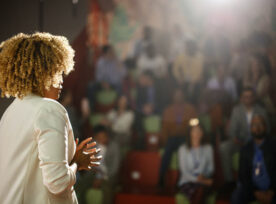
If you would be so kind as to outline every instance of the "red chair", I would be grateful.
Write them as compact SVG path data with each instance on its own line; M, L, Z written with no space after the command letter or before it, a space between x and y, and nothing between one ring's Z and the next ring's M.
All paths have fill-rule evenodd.
M143 192L147 191L149 193L156 191L156 187L158 183L160 163L161 163L161 158L159 153L157 152L130 152L127 156L125 162L124 161L123 174L123 186L125 191L128 192Z

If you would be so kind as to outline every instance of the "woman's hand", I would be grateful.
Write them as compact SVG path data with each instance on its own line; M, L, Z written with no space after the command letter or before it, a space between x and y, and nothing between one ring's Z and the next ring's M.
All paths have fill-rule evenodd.
M211 186L213 184L213 180L209 178L205 178L203 175L199 175L197 179L198 182L202 184L207 186Z
M78 139L76 139L76 146L77 144L76 152L73 159L71 163L76 163L78 167L78 170L89 170L93 167L101 165L100 164L99 161L103 158L100 156L96 157L96 154L98 154L100 150L101 149L92 148L96 146L96 142L93 142L89 144L87 143L91 142L92 138L92 137L89 138L83 141L78 145Z

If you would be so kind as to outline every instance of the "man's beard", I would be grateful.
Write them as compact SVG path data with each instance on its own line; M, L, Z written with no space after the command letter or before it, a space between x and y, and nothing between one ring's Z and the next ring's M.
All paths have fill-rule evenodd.
M264 139L266 137L266 133L265 132L263 133L258 133L260 134L252 133L253 138L256 139Z

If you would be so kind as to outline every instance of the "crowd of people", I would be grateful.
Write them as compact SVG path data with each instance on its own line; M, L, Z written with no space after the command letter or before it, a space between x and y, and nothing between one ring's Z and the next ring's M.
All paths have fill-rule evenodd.
M121 164L127 152L131 150L148 151L155 151L164 150L159 173L159 188L163 188L165 184L165 176L170 164L172 156L177 151L180 176L177 184L179 192L183 193L192 203L201 203L205 196L212 191L220 165L225 185L232 183L237 183L237 187L232 196L233 203L244 203L255 200L265 203L275 202L276 184L275 176L276 168L276 146L273 140L276 119L275 90L272 85L275 78L271 52L274 41L268 34L256 31L240 42L238 46L231 48L229 40L221 35L208 37L203 40L197 37L186 36L178 29L171 41L171 46L167 48L168 56L163 56L157 48L154 38L154 29L145 26L141 39L137 40L130 52L128 58L123 61L118 58L112 45L103 46L101 56L95 64L95 79L88 84L86 97L81 101L81 120L72 106L72 93L66 90L60 100L67 109L76 135L82 140L90 136L94 137L101 149L103 157L102 165L94 173L79 174L79 184L76 188L81 203L85 203L85 192L91 187L104 189L104 203L111 203L116 187ZM235 155L239 155L240 163L238 170L234 171L232 165L232 161ZM150 133L155 133L155 137L148 137ZM215 154L220 158L215 160Z

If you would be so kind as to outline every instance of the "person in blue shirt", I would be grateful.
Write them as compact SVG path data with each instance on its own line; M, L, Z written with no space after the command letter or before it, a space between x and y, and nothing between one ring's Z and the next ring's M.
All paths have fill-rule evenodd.
M234 192L232 196L232 204L245 204L253 201L257 201L262 204L276 204L276 198L275 194L276 190L276 143L272 140L267 132L267 126L266 128L265 118L261 115L254 115L251 122L251 134L253 138L249 143L242 148L240 153L239 170L239 179L237 188Z

